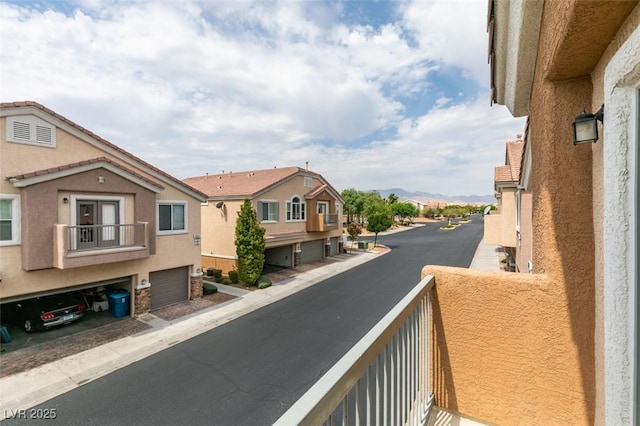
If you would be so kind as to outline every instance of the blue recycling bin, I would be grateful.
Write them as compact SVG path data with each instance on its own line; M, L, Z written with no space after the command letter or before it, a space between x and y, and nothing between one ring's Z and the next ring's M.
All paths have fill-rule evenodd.
M109 295L109 308L113 316L117 318L123 317L129 313L130 299L130 295L128 291L124 290L118 290Z

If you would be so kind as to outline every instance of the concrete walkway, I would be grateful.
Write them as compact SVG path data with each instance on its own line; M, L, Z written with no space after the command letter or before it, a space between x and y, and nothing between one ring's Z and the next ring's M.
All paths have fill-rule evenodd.
M339 273L376 258L382 253L360 252L358 254L300 274L282 281L266 289L258 291L247 291L217 284L221 292L236 293L237 298L171 321L163 320L151 314L139 318L153 327L148 330L111 342L30 370L0 379L0 403L2 418L34 406L165 349L237 318L313 285ZM498 255L494 246L485 246L481 241L471 267L479 269L499 269Z

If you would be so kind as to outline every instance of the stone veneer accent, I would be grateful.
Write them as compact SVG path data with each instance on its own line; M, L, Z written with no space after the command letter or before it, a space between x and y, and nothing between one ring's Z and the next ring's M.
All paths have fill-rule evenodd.
M139 286L135 289L134 310L134 317L139 317L150 312L151 303L150 290L150 284L146 286Z
M201 298L203 294L203 275L202 271L197 273L191 274L190 283L191 287L190 296L190 300L193 300Z

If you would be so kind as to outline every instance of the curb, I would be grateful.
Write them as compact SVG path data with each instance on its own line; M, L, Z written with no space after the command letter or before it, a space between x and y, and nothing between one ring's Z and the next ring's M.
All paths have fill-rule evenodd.
M254 311L262 307L296 293L344 271L367 262L389 251L379 253L364 252L354 258L308 271L300 276L282 280L278 285L254 292L249 291L238 298L168 322L160 323L159 328L147 330L61 359L25 372L19 373L0 379L0 405L3 409L0 419L4 419L83 385L140 360Z

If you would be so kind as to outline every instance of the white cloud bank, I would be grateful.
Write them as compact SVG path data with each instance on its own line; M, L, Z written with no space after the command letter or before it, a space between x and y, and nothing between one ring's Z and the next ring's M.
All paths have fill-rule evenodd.
M486 49L486 4L485 0L400 3L397 20L378 27L340 21L345 5L319 2L180 1L132 2L87 0L73 4L53 3L58 9L0 3L0 17L2 101L35 100L179 178L202 174L306 164L327 178L336 188L381 189L394 187L453 195L492 194L493 167L503 162L505 142L523 131L524 120L513 120L503 106L489 107ZM429 79L433 71L445 72L456 68L482 88L476 93L443 98ZM433 92L432 107L422 115L408 115L408 97Z

